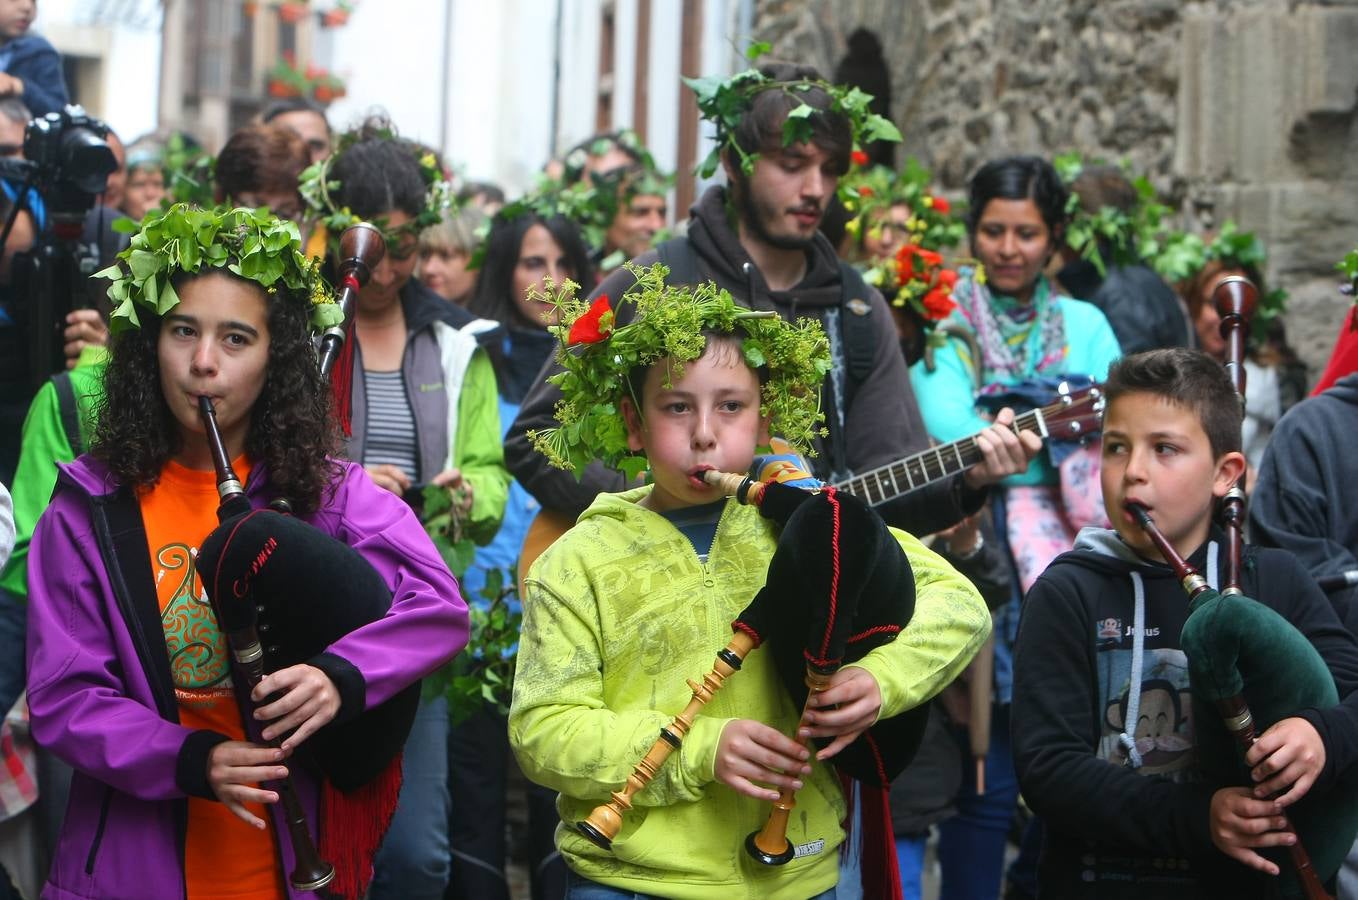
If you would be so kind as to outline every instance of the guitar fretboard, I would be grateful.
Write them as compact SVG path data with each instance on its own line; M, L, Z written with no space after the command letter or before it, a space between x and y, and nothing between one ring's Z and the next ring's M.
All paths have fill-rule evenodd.
M873 507L916 489L951 476L981 461L982 453L973 435L954 442L937 446L884 466L866 472L836 484L836 488L855 495ZM1043 409L1035 409L1016 417L1011 427L1011 431L1028 430L1036 431L1044 440L1049 437Z

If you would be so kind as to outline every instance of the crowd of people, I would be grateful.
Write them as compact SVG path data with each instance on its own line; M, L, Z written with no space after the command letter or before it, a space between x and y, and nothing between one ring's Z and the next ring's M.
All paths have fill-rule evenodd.
M344 897L510 899L509 858L525 859L533 898L918 898L933 845L942 898L1299 896L1292 814L1327 889L1358 898L1358 862L1344 864L1358 823L1358 529L1342 497L1354 464L1341 445L1358 421L1358 354L1348 322L1315 397L1276 317L1232 359L1221 284L1239 275L1264 297L1260 258L1240 240L1202 240L1191 270L1171 280L1127 240L1075 241L1080 215L1125 220L1137 197L1120 169L1090 165L1072 179L1041 156L989 159L951 199L916 164L888 168L895 127L809 67L773 62L698 89L724 178L676 222L668 206L673 182L630 131L593 135L548 164L538 185L515 199L491 183L450 182L445 160L376 114L337 135L321 108L301 99L274 103L186 178L182 139L107 140L118 164L85 225L103 260L92 280L108 301L62 321L66 371L35 379L25 363L25 304L8 266L46 227L42 202L5 181L2 205L22 205L0 266L0 709L8 710L0 737L0 896L278 898L320 887ZM1270 690L1309 670L1319 693L1264 721L1247 752L1225 744L1187 635L1233 584L1271 619L1242 664L1247 700L1268 709ZM26 121L66 100L43 39L27 33L33 2L0 3L0 156L21 154ZM302 567L279 610L248 598L299 554L325 560L382 608L318 646L292 651L290 631L342 616ZM1239 555L1216 513L1233 496L1249 495L1248 545ZM373 226L381 258L353 259L344 235L359 220ZM334 373L321 374L313 348L322 334L342 338ZM1185 559L1211 587L1190 602L1173 558ZM251 634L269 666L257 684L242 679ZM714 486L713 471L750 477L734 492ZM1082 420L1078 441L1048 422ZM527 810L512 844L508 807Z

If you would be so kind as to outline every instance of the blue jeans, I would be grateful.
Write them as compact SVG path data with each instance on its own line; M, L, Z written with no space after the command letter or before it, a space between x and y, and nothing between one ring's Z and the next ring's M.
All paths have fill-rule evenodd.
M991 738L985 765L985 794L976 794L974 767L965 739L961 741L959 750L967 755L963 769L963 784L956 799L958 814L940 823L938 852L942 875L941 900L994 900L1000 893L1007 836L1016 808L1019 790L1011 754L1008 704L995 704L992 711Z
M565 900L662 900L662 898L607 886L589 880L571 871ZM834 887L808 900L835 900L836 894Z
M373 880L368 900L441 900L449 878L450 856L448 833L449 799L447 784L447 739L449 723L446 700L441 697L431 701L422 700L404 748L403 781L391 826L375 859Z
M928 837L927 833L912 837L897 837L895 842L902 892L904 900L922 900L922 871Z

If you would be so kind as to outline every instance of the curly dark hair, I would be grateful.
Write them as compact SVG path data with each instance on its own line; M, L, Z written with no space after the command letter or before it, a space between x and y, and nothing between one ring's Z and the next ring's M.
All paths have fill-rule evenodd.
M268 326L270 341L265 384L253 410L245 449L253 460L266 466L271 490L288 498L299 514L317 509L340 473L334 458L340 446L329 394L321 378L310 334L308 297L279 284L276 293L268 296ZM141 327L121 333L113 339L90 454L107 464L121 483L140 487L155 485L166 462L182 448L178 425L162 393L157 349L163 319L140 309ZM180 273L173 281L176 288L195 278L213 275L232 278L263 292L258 284L230 273L226 268L211 268L195 274Z

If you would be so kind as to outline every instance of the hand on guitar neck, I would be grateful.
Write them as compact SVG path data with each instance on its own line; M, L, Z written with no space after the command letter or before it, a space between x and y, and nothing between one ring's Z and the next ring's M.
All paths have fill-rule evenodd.
M1042 437L1034 430L1014 427L1016 416L1011 408L1006 407L999 412L990 426L975 435L973 439L981 454L981 461L966 469L963 476L968 487L977 490L999 482L1005 478L1024 472L1032 460L1042 449Z

